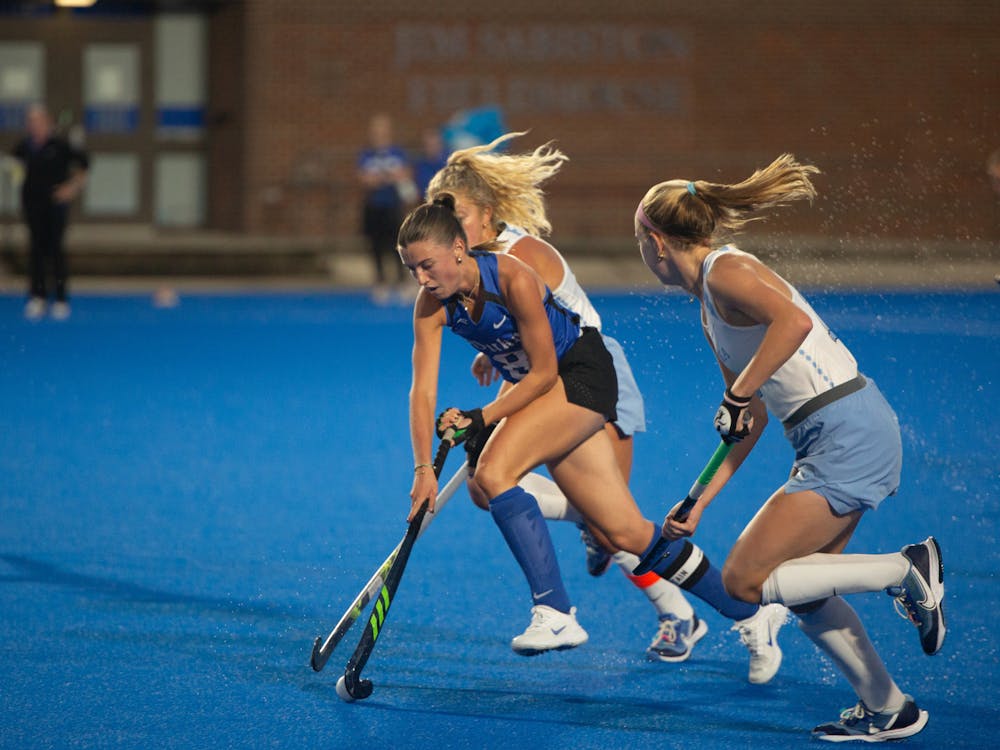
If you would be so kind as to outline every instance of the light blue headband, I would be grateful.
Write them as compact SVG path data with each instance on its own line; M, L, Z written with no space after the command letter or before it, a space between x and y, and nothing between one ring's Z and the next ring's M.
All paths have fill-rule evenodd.
M687 191L691 196L696 195L696 187L693 181L689 181L686 186Z

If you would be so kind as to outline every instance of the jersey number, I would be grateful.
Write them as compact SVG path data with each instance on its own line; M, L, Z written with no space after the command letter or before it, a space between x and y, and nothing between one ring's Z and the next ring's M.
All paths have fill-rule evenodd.
M505 353L497 358L497 363L516 381L521 379L530 371L530 363L526 353L522 350Z

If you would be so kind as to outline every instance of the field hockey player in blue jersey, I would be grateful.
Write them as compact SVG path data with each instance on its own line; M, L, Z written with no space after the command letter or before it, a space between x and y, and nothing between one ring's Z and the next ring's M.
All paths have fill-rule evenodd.
M785 154L737 185L672 179L649 188L635 212L634 229L644 263L664 285L683 288L700 301L702 326L723 374L726 389L713 424L733 449L691 512L682 522L669 513L664 525L665 537L679 540L694 533L707 508L755 445L770 413L780 421L795 452L790 478L775 491L738 538L723 567L725 589L745 602L784 603L799 616L801 629L834 663L855 690L859 701L836 721L816 726L812 734L825 741L880 741L907 737L922 730L929 715L893 681L855 612L840 594L887 591L917 627L924 653L936 654L945 638L943 566L939 546L933 537L890 554L841 554L866 510L873 510L899 487L902 443L896 416L872 380L860 373L854 357L794 287L753 256L722 242L767 209L816 195L811 176L819 171Z
M446 195L411 212L399 232L399 253L421 287L414 308L413 378L410 395L410 423L416 472L411 497L414 511L426 499L434 500L438 487L430 464L442 334L446 326L487 356L506 382L496 399L479 408L445 410L435 421L439 433L449 427L458 427L462 439L473 440L489 426L497 425L481 452L473 478L488 499L488 508L526 578L532 594L532 620L526 631L512 640L512 649L524 655L575 647L587 640L560 574L549 533L535 498L517 483L530 471L543 465L590 525L601 533L613 547L641 556L661 538L658 527L643 517L629 492L604 425L615 419L618 388L613 361L597 329L580 325L579 317L559 304L534 270L508 253L469 252L467 236L455 213L454 197ZM734 621L750 619L767 608L738 601L724 592L720 575L699 549L685 540L653 570L662 577L672 579ZM780 661L780 650L768 664Z
M542 185L556 175L568 157L548 144L522 154L500 151L509 141L525 133L509 133L491 142L454 152L429 183L427 197L430 201L448 193L455 199L456 214L472 247L485 243L490 251L513 255L536 271L560 305L580 317L581 323L601 331L602 320L562 254L542 237L550 233ZM632 552L609 550L599 531L591 531L580 513L552 480L536 471L522 477L518 485L535 498L545 519L575 522L587 550L587 567L591 575L602 575L612 560L653 605L658 617L656 633L646 651L649 658L666 662L686 661L696 643L708 630L707 623L697 616L678 586L651 572L638 576L631 574L639 560ZM622 474L627 484L632 468L634 434L645 430L644 402L621 344L603 332L602 339L612 358L618 382L617 418L604 424ZM778 650L764 647L786 618L782 607L771 607L765 613L733 624L751 654L750 681L763 682L775 674ZM482 386L492 385L501 376L484 353L476 354L471 370ZM490 433L486 429L474 440L466 443L470 467L474 469L479 451ZM470 480L470 493L478 506L488 510L488 497Z

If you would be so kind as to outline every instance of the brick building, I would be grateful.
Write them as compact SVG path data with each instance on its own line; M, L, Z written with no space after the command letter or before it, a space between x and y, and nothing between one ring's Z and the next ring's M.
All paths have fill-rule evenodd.
M552 138L572 159L549 189L550 212L557 238L628 238L635 203L650 184L673 176L738 181L785 150L821 167L820 197L814 207L797 206L769 220L768 228L779 233L932 240L1000 239L1000 208L985 173L985 158L1000 145L1000 4L986 0L805 3L783 0L761 3L709 0L700 3L581 0L551 3L510 0L502 7L449 0L425 6L400 2L345 3L338 0L217 0L210 2L117 3L143 12L73 14L19 12L2 17L0 43L33 39L60 60L46 69L46 93L82 110L72 56L94 41L133 42L139 51L138 126L123 137L96 134L87 142L94 151L133 150L138 156L136 211L114 221L158 224L156 161L166 152L192 152L200 158L204 205L195 222L202 227L246 234L291 235L349 241L357 234L359 196L353 182L354 160L374 111L392 114L401 141L416 150L421 128L442 124L459 110L486 104L500 106L508 129L531 131L519 144L527 149ZM160 35L163 18L200 18L204 57L204 93L197 127L183 138L162 137L153 90L177 62ZM85 213L78 221L108 221ZM0 132L4 148L15 133Z

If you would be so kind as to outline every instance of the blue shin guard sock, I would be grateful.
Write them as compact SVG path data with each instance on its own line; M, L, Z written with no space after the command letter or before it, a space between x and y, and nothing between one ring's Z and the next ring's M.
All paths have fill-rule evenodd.
M700 548L684 538L673 542L667 547L667 554L653 569L660 577L673 583L690 592L713 607L722 615L736 621L748 618L757 612L759 605L745 602L735 599L726 592L721 579L721 573L708 559ZM658 529L645 553L649 552L661 536Z
M534 603L545 605L564 613L569 613L571 606L568 594L564 586L548 528L534 497L526 492L518 485L489 500L489 506L491 514L523 572L531 588Z

